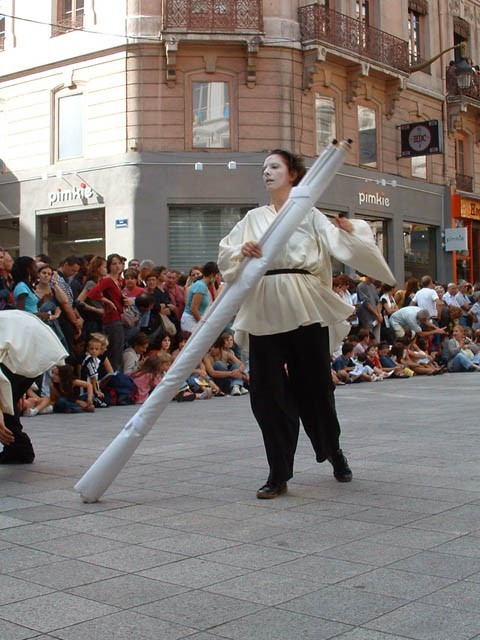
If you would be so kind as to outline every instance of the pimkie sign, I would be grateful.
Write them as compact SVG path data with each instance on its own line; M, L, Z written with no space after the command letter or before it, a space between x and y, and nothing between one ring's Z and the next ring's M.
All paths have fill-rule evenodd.
M94 192L91 187L82 184L79 188L75 186L71 189L65 190L60 189L48 193L48 200L49 206L59 203L68 202L78 200L85 200L94 196Z

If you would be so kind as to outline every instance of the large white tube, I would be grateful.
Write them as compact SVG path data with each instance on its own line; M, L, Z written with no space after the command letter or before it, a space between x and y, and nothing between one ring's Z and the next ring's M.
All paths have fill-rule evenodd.
M123 429L75 485L75 490L80 493L84 502L95 502L101 497L127 462L160 415L224 328L235 314L248 294L268 269L277 254L285 245L304 217L326 189L343 163L349 147L347 141L330 145L314 163L299 185L291 190L289 198L259 242L262 247L262 258L245 259L243 267L234 281L225 287L218 299L209 308L161 382Z

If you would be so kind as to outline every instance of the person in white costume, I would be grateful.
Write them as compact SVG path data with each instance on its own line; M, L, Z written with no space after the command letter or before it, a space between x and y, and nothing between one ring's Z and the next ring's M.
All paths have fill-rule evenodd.
M33 314L18 310L0 310L0 441L5 446L0 455L0 464L32 463L35 456L33 446L28 436L23 430L17 407L18 401L32 384L35 378L56 365L63 364L68 354L58 338L49 326Z
M328 459L333 466L334 476L339 482L349 482L353 476L339 443L340 428L336 412L330 366L330 355L349 331L347 319L355 310L333 292L330 256L378 279L392 284L396 281L377 247L367 222L338 217L334 225L317 208L312 208L293 235L275 263L251 292L239 310L234 323L235 339L242 345L249 341L251 407L262 432L270 471L266 483L257 492L257 498L264 499L275 498L287 491L287 482L293 475L294 458L299 432L300 418L314 449L318 463ZM292 187L298 184L306 172L303 158L279 148L271 152L263 164L263 180L271 199L270 205L250 210L245 216L220 243L218 265L226 283L234 280L244 258L261 258L260 239L288 198Z

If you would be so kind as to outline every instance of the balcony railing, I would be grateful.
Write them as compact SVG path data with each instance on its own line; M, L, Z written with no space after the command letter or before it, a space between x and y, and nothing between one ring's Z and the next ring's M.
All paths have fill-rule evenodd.
M164 18L163 30L169 32L191 32L252 33L260 33L263 29L263 21L262 0L163 0L164 4L163 14Z
M466 192L473 193L473 177L468 175L456 174L456 186L457 190Z
M76 15L66 16L62 18L57 20L56 24L52 26L52 37L58 36L73 30L82 28L84 15L82 9L82 12L78 11Z
M302 42L318 41L330 44L354 54L404 72L409 72L409 65L408 42L388 33L367 25L360 21L317 4L312 4L298 9L300 27Z

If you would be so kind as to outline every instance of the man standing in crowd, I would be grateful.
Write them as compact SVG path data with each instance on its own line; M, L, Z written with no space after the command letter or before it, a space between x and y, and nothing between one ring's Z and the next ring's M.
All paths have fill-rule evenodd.
M382 321L382 316L379 307L379 296L373 279L366 275L363 280L358 284L357 289L358 302L357 315L360 327L367 329L373 333L375 337L375 341L379 343L380 337L380 333Z
M468 294L468 292L470 285L467 281L461 279L458 283L458 291L455 297L458 304L462 310L462 315L459 320L459 323L463 326L469 326L469 316L468 316L472 303Z
M73 307L74 299L74 295L71 287L69 281L78 271L80 267L79 258L73 255L67 257L61 261L57 272L58 276L57 281L58 286L65 293L67 301L62 306L62 313L59 318L60 325L67 343L69 352L71 353L74 339L80 335L83 324L83 320L78 313Z

